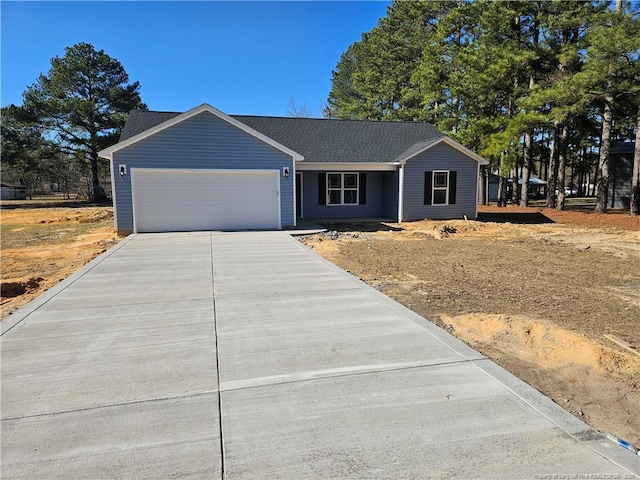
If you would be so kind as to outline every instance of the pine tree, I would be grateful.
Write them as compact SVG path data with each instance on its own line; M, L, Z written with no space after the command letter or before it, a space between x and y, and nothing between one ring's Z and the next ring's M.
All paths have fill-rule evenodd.
M24 109L30 113L33 122L37 122L47 131L56 135L58 146L68 155L83 159L90 165L92 176L92 200L97 201L104 199L105 195L101 188L98 174L99 168L98 151L116 142L120 131L123 127L130 109L146 109L140 98L138 81L130 84L128 76L121 64L101 50L97 51L89 43L81 43L65 49L64 57L56 57L51 60L51 68L47 75L40 75L36 83L27 88L24 94Z

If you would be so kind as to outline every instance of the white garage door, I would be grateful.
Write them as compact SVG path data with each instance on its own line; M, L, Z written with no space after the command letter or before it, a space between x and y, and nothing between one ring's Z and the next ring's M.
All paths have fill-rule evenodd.
M153 232L215 230L280 229L279 170L190 170L168 169L135 169L131 170L134 225L135 232Z

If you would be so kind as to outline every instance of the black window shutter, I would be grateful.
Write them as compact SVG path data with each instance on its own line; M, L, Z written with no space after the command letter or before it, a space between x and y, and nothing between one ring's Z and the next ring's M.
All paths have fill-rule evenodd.
M424 205L431 205L432 193L432 176L433 176L431 171L426 171L425 174L424 198Z
M449 174L449 196L448 203L451 204L455 204L456 202L456 198L457 176L457 172L455 171L450 171Z
M318 205L326 205L327 190L326 189L326 173L318 173Z
M364 173L360 173L359 176L359 204L362 205L366 205L366 174Z

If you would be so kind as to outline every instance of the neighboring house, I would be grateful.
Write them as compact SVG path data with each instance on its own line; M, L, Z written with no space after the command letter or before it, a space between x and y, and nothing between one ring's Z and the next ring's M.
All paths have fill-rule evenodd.
M206 103L184 113L132 111L118 143L100 152L100 156L111 161L113 196L116 228L120 233L204 230L275 229L296 225L297 219L386 218L395 221L476 217L479 166L488 163L483 158L438 131L428 123L358 121L329 119L289 118L227 115Z
M631 190L635 142L623 142L612 146L610 150L609 184L608 195L608 204L610 208L614 208L629 209L631 201Z
M17 186L5 183L1 183L1 200L26 200L26 186Z
M528 185L529 198L541 198L546 196L546 190L547 182L542 180L535 176L531 176ZM498 175L491 173L488 178L488 187L486 191L488 192L488 202L494 202L498 200L498 189L500 177ZM507 189L505 193L505 197L508 201L511 199L513 186L513 179L509 178L507 181ZM518 178L518 192L520 192L522 187L523 178Z

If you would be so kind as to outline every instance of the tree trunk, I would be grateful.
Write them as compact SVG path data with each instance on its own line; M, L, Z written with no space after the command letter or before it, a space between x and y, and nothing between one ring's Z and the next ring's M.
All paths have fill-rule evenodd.
M565 209L565 180L566 158L568 144L569 128L565 122L562 127L562 132L559 139L558 151L559 153L558 158L557 189L558 190L557 197L556 209L560 211Z
M506 207L507 203L506 197L507 191L507 178L500 176L498 186L498 197L497 206L502 207Z
M581 170L580 193L579 191L581 197L585 197L589 195L590 166L586 171L587 159L587 151L586 147L583 147L581 153L581 167L580 172Z
M520 207L528 207L529 203L529 183L532 165L533 164L532 157L533 130L529 130L525 133L524 144L523 162L522 173L522 184L520 202ZM539 23L537 19L538 18L537 13L532 38L533 47L537 50L539 42ZM532 73L529 77L529 92L535 88L536 80Z
M518 193L519 185L519 179L517 161L516 159L513 166L512 176L513 180L512 185L511 199L512 205L518 205L519 197L519 191Z
M635 143L633 169L631 189L631 203L630 212L633 216L640 214L640 105L638 108L637 119Z
M532 135L531 130L525 133L524 145L525 144L522 174L522 185L520 201L520 207L528 207L529 203L529 186L530 174L532 163Z
M546 155L542 154L540 156L540 176L543 181L548 181L549 177L549 159ZM545 138L545 132L543 129L541 144L543 152L549 151L549 137Z
M104 200L104 195L100 184L98 170L98 159L93 157L90 159L92 178L92 185L91 200L95 202L100 202Z
M555 208L556 204L556 181L558 170L559 155L558 144L558 138L559 136L558 131L561 123L555 120L554 125L549 162L548 177L547 191L546 208Z
M570 176L568 184L569 188L572 190L575 188L576 162L575 158L571 161L570 170Z
M487 200L486 196L488 187L488 168L489 167L485 166L480 167L479 190L479 196L478 200L479 204L483 205L487 205Z
M599 155L598 170L597 194L595 211L601 213L606 213L608 209L609 172L609 160L611 136L613 114L612 107L613 100L610 96L606 96L605 103L602 119L602 135Z
M100 183L99 174L99 164L98 149L92 146L89 153L90 157L90 164L92 177L92 181L91 200L95 202L102 202L106 200L106 197ZM96 145L97 142L94 141L92 145Z

